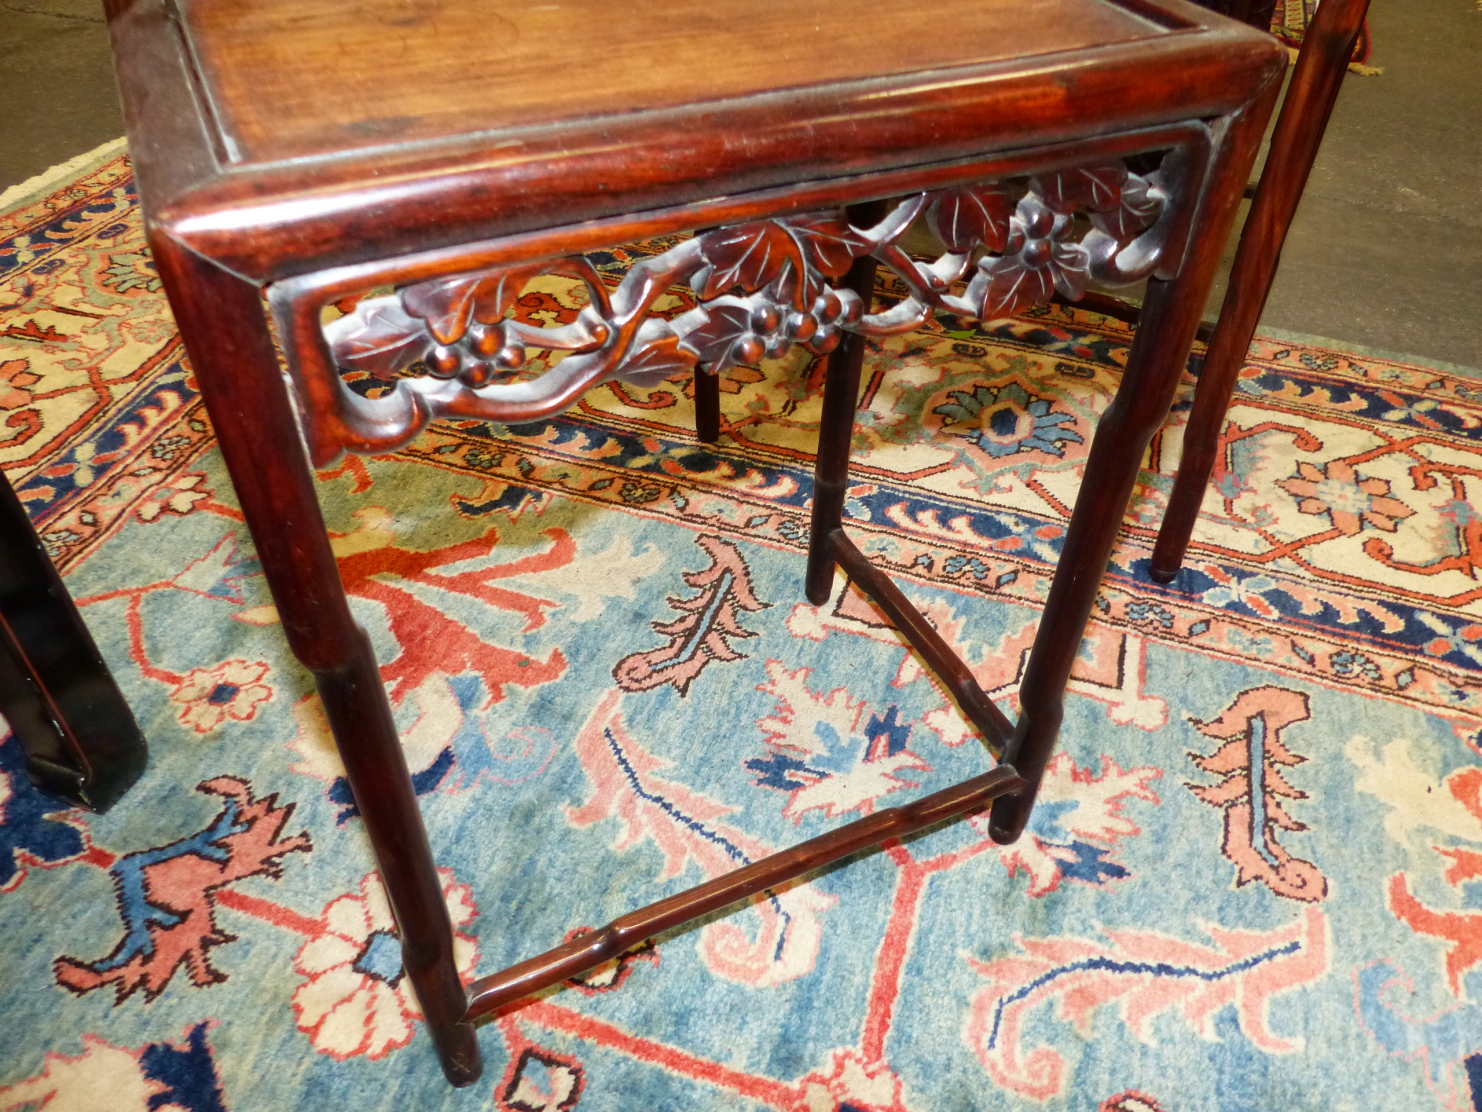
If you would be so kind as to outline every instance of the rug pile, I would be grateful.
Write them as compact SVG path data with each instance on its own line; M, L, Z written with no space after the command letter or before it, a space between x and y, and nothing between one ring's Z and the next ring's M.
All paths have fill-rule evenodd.
M115 148L0 214L0 462L28 505L151 744L149 771L109 815L62 810L29 787L14 740L0 746L1 1111L60 1112L749 1109L832 1112L1058 1109L1145 1112L1482 1108L1482 398L1482 380L1299 342L1259 340L1242 375L1220 468L1184 572L1165 587L1145 570L1174 469L1187 397L1153 448L1079 660L1058 755L1025 839L1000 848L970 819L885 848L641 949L484 1027L485 1079L463 1092L446 1088L405 984L384 896L308 676L288 654L141 234L128 159ZM688 382L594 391L568 416L518 428L444 422L392 456L348 460L322 475L322 498L355 610L376 642L470 974L493 971L635 906L987 767L982 746L878 613L842 580L824 608L801 599L820 367L803 354L726 378L722 446L696 443ZM1127 331L1089 314L1055 310L976 328L946 318L871 353L848 514L861 546L899 579L1007 708L1053 567L1088 443L1127 354ZM517 311L548 323L576 313L571 291L555 282L527 290Z

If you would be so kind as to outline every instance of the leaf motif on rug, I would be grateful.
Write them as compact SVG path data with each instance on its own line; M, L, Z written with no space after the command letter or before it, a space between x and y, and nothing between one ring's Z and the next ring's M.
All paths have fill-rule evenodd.
M635 693L671 684L682 697L711 661L732 662L746 658L731 645L731 640L756 636L741 624L739 611L754 612L770 607L756 596L749 567L736 545L720 537L702 534L694 540L710 557L710 565L701 571L683 573L684 582L698 592L691 597L671 596L668 604L684 616L671 622L653 621L653 631L670 639L666 646L627 655L613 667L613 676L622 690Z
M308 832L286 837L280 836L296 805L278 806L276 793L257 800L248 781L225 775L198 784L197 791L223 798L219 816L197 833L159 847L137 851L117 859L111 870L125 934L107 958L90 963L62 955L53 963L57 983L79 996L111 984L116 988L116 1006L140 989L150 1001L163 992L177 969L184 967L192 985L202 987L226 981L226 975L211 965L208 950L236 940L215 923L216 905L221 891L250 876L279 877L285 855L312 850Z
M1161 802L1151 784L1162 776L1162 769L1146 766L1125 770L1104 754L1099 771L1079 767L1068 752L1056 753L1046 770L1028 826L1018 842L995 848L1011 877L1023 870L1029 877L1028 896L1036 898L1055 892L1066 879L1101 888L1130 877L1130 870L1117 859L1118 843L1142 833L1142 829L1123 809L1134 798L1155 805ZM973 824L986 835L988 825L982 816L974 817Z
M1253 1046L1269 1054L1291 1054L1303 1049L1301 1038L1282 1037L1268 1029L1267 1012L1271 998L1320 980L1329 970L1328 921L1320 908L1313 906L1286 925L1265 932L1204 925L1212 945L1184 941L1159 932L1101 928L1109 942L1074 937L1016 938L1020 953L987 961L967 956L968 965L990 983L975 994L964 1020L963 1038L996 1083L1020 1095L1042 1101L1064 1093L1068 1062L1056 1046L1030 1046L1027 1040L1042 1028L1029 1023L1030 1015L1045 1004L1056 1004L1056 1016L1089 1038L1096 1010L1114 1003L1132 1035L1143 1042L1152 1039L1151 1021L1164 1013L1176 1012L1204 1039L1215 1038L1215 1018L1225 1007L1233 1007L1241 1031Z
M763 756L746 759L743 765L756 776L755 784L789 795L782 814L798 824L808 811L821 811L826 818L837 818L851 813L870 814L881 797L900 790L920 786L908 774L931 771L931 765L908 748L911 724L898 721L899 706L893 705L864 719L865 700L851 699L843 686L823 694L807 687L810 668L789 671L779 660L767 660L768 681L756 689L776 697L778 703L770 714L757 722L769 751Z
M693 864L707 881L771 855L773 849L721 819L737 810L660 774L671 763L653 754L625 731L621 711L622 691L612 691L598 704L577 736L574 747L593 792L583 804L565 809L567 821L576 830L616 818L619 830L609 849L620 854L650 840L664 859L657 881L672 881ZM821 913L833 907L838 900L808 883L794 883L783 889L765 892L749 904L761 922L754 936L729 918L712 921L700 929L699 950L702 961L717 976L747 986L762 987L791 981L812 971L822 938Z
M1288 814L1286 802L1308 799L1307 793L1291 786L1282 771L1308 759L1292 751L1282 736L1291 725L1310 719L1308 695L1298 691L1268 685L1245 690L1217 717L1208 721L1190 720L1204 736L1225 741L1213 754L1189 756L1202 771L1223 777L1215 786L1185 785L1202 801L1225 812L1222 852L1237 867L1236 886L1259 880L1280 896L1310 902L1321 900L1327 895L1327 880L1316 864L1291 855L1278 839L1278 831L1299 832L1309 828Z

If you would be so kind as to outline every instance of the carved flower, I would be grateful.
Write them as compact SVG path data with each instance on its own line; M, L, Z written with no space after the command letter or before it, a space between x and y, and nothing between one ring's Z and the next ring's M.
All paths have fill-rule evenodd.
M179 721L202 735L209 733L228 720L246 721L255 716L257 705L272 698L273 687L261 682L270 669L266 662L237 659L221 663L213 668L193 670L170 692L169 700L180 705Z
M978 386L971 391L953 391L948 394L950 401L935 408L933 412L945 418L948 425L968 425L967 431L958 433L994 458L1035 450L1062 457L1064 443L1081 443L1084 439L1071 428L1064 427L1075 422L1072 414L1053 411L1050 399L1033 395L1016 382L999 387Z
M1048 301L1057 287L1066 297L1077 298L1085 291L1090 257L1081 245L1067 241L1073 229L1073 217L1052 210L1032 191L1020 200L1010 223L1009 239L1002 255L987 255L978 261L979 272L968 289L968 298L981 304L978 315L985 320L1010 315L1030 306Z
M1304 462L1298 464L1298 476L1279 481L1278 485L1298 499L1298 511L1314 515L1328 514L1334 527L1345 535L1357 535L1366 524L1386 532L1396 532L1398 522L1413 515L1414 511L1402 502L1390 496L1390 482L1376 478L1360 478L1351 464L1336 459L1323 468Z
M292 997L298 1028L306 1033L317 1051L340 1061L361 1055L375 1060L410 1042L421 1012L403 972L400 943L395 932L395 924L378 873L369 873L362 880L359 893L344 894L326 905L318 922L320 932L301 947L294 959L294 969L306 978ZM442 869L443 891L455 928L464 926L478 914L467 885L456 883L450 870ZM477 945L472 937L455 930L454 955L460 976L468 977L477 963Z

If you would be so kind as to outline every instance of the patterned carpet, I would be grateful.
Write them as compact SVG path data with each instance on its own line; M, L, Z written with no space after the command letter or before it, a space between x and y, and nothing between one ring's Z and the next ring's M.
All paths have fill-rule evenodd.
M1262 339L1244 372L1219 475L1184 573L1164 588L1144 572L1178 452L1180 415L1155 445L1079 662L1059 752L1025 840L997 848L976 819L949 824L669 937L488 1024L485 1079L464 1092L446 1088L404 983L384 897L307 675L288 655L142 239L127 159L110 151L0 216L0 460L28 504L152 745L150 770L108 816L60 810L29 788L15 741L0 746L1 1111L106 1112L741 1109L841 1112L1061 1109L1143 1112L1482 1108L1482 448L1482 381L1379 358ZM821 609L800 598L819 368L802 355L725 381L723 446L697 445L686 381L647 391L600 388L567 417L517 428L440 424L403 451L325 472L322 496L355 610L376 641L470 971L490 971L635 906L984 767L986 759L931 679L847 584ZM1059 548L1087 443L1127 352L1126 330L1088 315L1051 310L977 331L947 319L872 354L849 513L862 548L891 569L1007 705ZM553 280L522 296L518 312L547 323L575 313L570 290Z
M1292 52L1294 61L1318 5L1316 0L1278 0L1272 12L1271 33L1286 43ZM1383 69L1368 64L1372 51L1372 42L1366 18L1363 24L1348 66L1350 71L1365 76L1381 75Z

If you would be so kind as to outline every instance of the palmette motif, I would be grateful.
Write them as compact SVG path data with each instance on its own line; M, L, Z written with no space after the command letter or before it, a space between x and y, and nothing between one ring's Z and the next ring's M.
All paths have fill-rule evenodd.
M1165 167L1143 178L1119 161L1003 182L917 194L900 201L876 224L861 229L837 211L790 215L707 231L635 264L615 288L609 289L590 260L581 256L496 268L404 286L392 294L362 300L352 312L324 326L336 366L385 378L422 363L428 374L403 378L380 398L354 398L353 407L384 429L405 429L404 443L436 412L451 412L459 394L524 408L550 400L563 409L578 391L612 378L643 386L695 369L713 374L780 356L796 343L822 355L836 347L844 330L878 337L911 331L938 310L968 318L994 320L1062 295L1078 299L1090 279L1110 287L1138 282L1157 270L1175 209L1163 180ZM542 274L576 279L586 287L588 302L573 323L547 328L506 318L527 283ZM862 256L872 256L899 276L910 296L876 314L853 291L833 285ZM923 217L948 250L930 263L912 259L898 244L909 228ZM668 288L686 280L698 299L697 306L670 319L650 313L654 303ZM570 353L539 377L520 376L529 348ZM1092 227L1076 240L1078 210L1086 212Z

